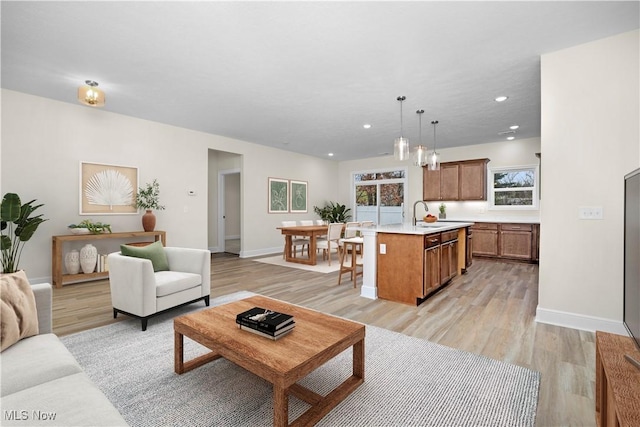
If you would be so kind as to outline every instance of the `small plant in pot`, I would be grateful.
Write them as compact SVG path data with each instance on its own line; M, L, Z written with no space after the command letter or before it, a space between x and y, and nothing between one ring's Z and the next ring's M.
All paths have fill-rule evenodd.
M142 217L142 223L144 231L153 231L155 228L156 218L152 210L165 210L164 206L159 204L159 184L155 178L152 183L147 183L145 187L139 187L137 195L136 193L135 207L139 209L143 209L147 212Z
M446 219L446 205L443 203L441 203L439 207L439 219Z
M77 224L71 224L68 226L73 234L99 234L107 232L111 233L112 232L110 224L104 224L100 222L94 222L90 219L86 219Z
M42 206L42 204L34 205L35 199L23 204L22 204L19 196L14 193L6 193L3 198L0 207L0 218L1 216L0 228L2 232L0 242L2 273L13 273L17 272L21 255L24 245L33 235L41 223L47 220L43 218L42 214L31 216L33 212Z

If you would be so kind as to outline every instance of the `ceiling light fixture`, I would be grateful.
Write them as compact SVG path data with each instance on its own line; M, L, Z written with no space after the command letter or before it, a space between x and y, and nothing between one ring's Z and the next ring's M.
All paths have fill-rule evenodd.
M511 131L512 130L515 130L519 128L519 125L514 125L510 126Z
M506 96L499 96L495 98L495 101L498 102L502 102L507 100L509 98Z
M515 137L513 136L508 136L510 137L505 138L510 141L515 139Z
M421 121L424 110L420 109L415 112L419 115L419 145L414 148L413 153L413 165L421 167L426 165L428 161L427 160L427 156L428 152L427 147L422 145L422 134L421 136L422 125Z
M105 102L105 95L103 91L97 87L98 83L94 81L90 80L86 80L83 86L79 87L78 92L78 101L83 104L94 107L100 107L104 106Z
M428 165L427 165L429 170L440 170L440 160L439 155L436 151L436 126L439 122L435 120L430 123L433 125L434 143L434 147L433 152L429 155L428 160Z
M370 124L364 124L363 127L365 129L369 129L373 126Z
M403 161L408 159L409 155L409 140L403 137L402 130L402 102L407 98L404 96L400 96L396 98L400 103L400 137L394 139L394 156L395 160Z

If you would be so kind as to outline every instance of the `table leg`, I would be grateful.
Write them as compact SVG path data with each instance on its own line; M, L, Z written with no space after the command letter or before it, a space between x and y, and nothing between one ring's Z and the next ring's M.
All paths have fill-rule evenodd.
M174 330L174 371L178 374L184 374L184 354L183 350L184 338L182 334Z
M288 426L288 394L286 389L281 386L274 384L273 389L274 416L273 423L274 427L284 427Z
M353 345L353 375L364 380L365 364L365 343L364 338L362 340Z
M317 261L317 257L316 236L315 234L311 234L310 238L309 251L309 256L311 264L312 265L316 265Z
M286 235L285 236L285 260L287 261L291 261L292 257L291 251L292 241L292 236L288 234Z

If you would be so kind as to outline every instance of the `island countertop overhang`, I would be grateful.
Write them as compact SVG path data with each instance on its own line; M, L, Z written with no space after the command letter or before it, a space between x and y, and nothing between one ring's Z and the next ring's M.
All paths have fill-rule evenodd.
M425 225L417 225L415 226L409 223L380 225L371 227L363 227L359 228L363 235L382 233L407 234L418 235L425 235L449 231L472 226L474 222L453 222L439 221L434 223L429 223Z

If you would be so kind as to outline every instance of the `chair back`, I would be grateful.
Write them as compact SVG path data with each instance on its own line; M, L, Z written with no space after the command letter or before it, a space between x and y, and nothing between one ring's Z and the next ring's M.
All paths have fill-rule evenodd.
M312 226L314 225L314 221L312 220L300 220L300 225L305 226Z
M321 219L317 220L316 221L316 225L320 226L325 225L326 225L325 221Z
M341 237L342 229L344 224L342 223L331 223L328 227L328 233L327 240L332 241L338 241Z
M282 226L285 227L292 227L297 225L296 221L281 221Z
M375 224L374 223L373 221L362 221L360 225L362 226L360 227L371 227Z
M360 222L347 222L346 225L345 231L344 238L347 238L356 237L357 231L355 228L360 226Z

